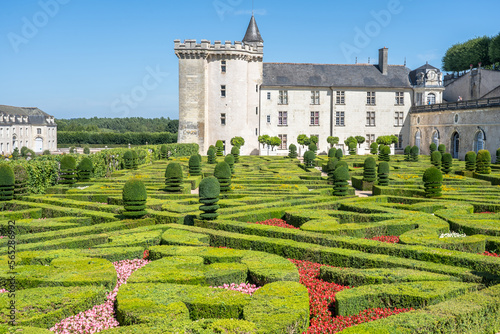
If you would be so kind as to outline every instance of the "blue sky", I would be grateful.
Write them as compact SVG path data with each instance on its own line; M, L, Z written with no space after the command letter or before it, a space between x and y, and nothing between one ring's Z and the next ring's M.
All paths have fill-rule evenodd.
M173 52L173 39L242 40L251 16L252 4L251 0L35 0L2 0L0 4L0 104L19 106L36 106L57 118L94 117L162 117L178 118L178 61ZM406 56L408 68L416 68L427 61L437 67L441 67L441 59L447 48L453 44L482 35L492 36L499 33L498 14L500 7L498 0L476 1L378 0L330 1L269 1L255 0L255 14L264 42L264 62L330 63L341 64L358 62L365 63L371 58L371 63L378 63L378 48L389 47L389 64L403 64Z

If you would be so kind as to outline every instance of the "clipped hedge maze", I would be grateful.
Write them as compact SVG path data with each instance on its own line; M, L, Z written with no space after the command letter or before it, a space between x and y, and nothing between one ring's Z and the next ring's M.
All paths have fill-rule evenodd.
M313 168L302 168L299 158L238 156L232 168L219 157L219 166L205 157L172 157L135 168L133 155L127 163L128 169L115 172L111 177L88 180L82 188L63 184L50 188L44 195L27 195L0 203L0 235L7 235L9 220L15 220L18 324L26 333L42 333L66 318L105 302L107 295L117 283L117 273L112 262L147 257L151 262L134 272L120 288L114 301L115 317L121 327L107 329L101 333L313 333L308 289L299 282L299 272L290 259L311 261L323 265L316 279L350 287L338 292L329 306L331 317L354 316L369 308L411 308L415 310L344 329L341 333L491 333L500 331L500 258L482 253L500 253L500 167L492 163L490 175L470 170L471 162L447 161L440 189L434 176L423 179L425 171L434 166L430 156L417 156L414 149L412 157L392 156L387 164L372 156L365 172L365 156L342 156L342 164L334 176L334 161L325 156L315 156ZM9 289L7 238L1 238L0 289ZM251 295L210 287L245 282L261 287ZM373 197L356 197L353 184L362 184L363 178L373 184ZM0 293L0 317L4 324L7 320L8 293ZM296 229L253 223L278 218ZM397 236L400 242L393 244L370 239L382 236ZM168 163L176 169L166 173ZM132 211L143 218L130 217ZM218 178L221 192L215 189Z

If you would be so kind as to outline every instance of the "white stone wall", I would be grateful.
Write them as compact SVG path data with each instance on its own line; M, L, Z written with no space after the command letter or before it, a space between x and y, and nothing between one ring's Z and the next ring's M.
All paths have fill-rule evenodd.
M16 147L20 149L25 146L37 153L42 153L44 150L57 151L57 128L53 118L47 118L47 124L43 125L34 125L26 123L3 125L0 122L0 154L8 155L11 154ZM41 150L37 143L37 138L41 138Z

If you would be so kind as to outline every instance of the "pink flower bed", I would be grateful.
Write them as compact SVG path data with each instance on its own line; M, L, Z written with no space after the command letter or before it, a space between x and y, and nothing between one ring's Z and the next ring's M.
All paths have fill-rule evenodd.
M259 222L255 222L254 224L257 224L274 226L285 228L294 229L298 229L297 227L287 224L284 220L275 218L271 219ZM252 222L247 222L250 223Z
M6 293L9 292L5 289L0 289L0 293Z
M483 254L482 252L482 255L496 257L500 257L500 254L495 253L491 253L487 251L486 250Z
M211 288L215 288L231 290L236 291L250 295L251 295L260 288L255 285L248 283L242 283L240 284L233 283L229 284L225 284L222 286L215 287L211 287Z

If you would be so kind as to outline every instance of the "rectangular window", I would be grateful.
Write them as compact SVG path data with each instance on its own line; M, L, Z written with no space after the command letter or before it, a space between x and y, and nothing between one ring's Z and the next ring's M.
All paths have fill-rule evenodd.
M345 115L343 111L337 111L335 115L336 115L335 121L335 125L338 126L345 126L345 119L344 117Z
M336 94L336 104L343 105L345 104L345 91L337 91Z
M315 126L319 125L319 111L313 111L311 112L310 113L311 117L310 118L310 125L314 125Z
M226 115L225 113L221 113L221 125L226 125Z
M367 105L374 105L376 104L375 93L376 92L367 92Z
M226 62L227 61L223 60L221 62L221 71L222 73L226 73Z
M221 97L226 97L226 85L221 85Z
M279 134L278 136L281 141L281 143L279 147L280 150L286 150L287 148L287 135L285 134Z
M267 99L270 100L271 100L271 92L267 92Z
M287 105L288 103L288 91L284 90L280 90L279 93L279 99L278 104L283 105Z
M270 123L271 121L271 116L269 115L267 115L267 123Z
M395 99L395 104L398 105L404 105L404 92L396 92Z
M255 135L258 136L258 128L256 128L255 131Z
M278 125L283 126L287 126L287 111L280 111L278 117Z
M370 111L366 113L366 126L375 126L375 112L372 111L371 113Z
M399 137L398 138L398 143L396 143L395 148L398 149L402 149L403 147L403 136L404 135L400 134L395 136Z
M320 91L311 91L311 104L314 105L319 105L320 103Z
M256 107L256 115L258 115L258 107Z
M258 85L256 85L256 92L258 92Z
M374 142L375 142L375 135L373 134L366 134L366 144L367 149L370 149L370 145Z
M41 134L42 133L42 129L41 128L37 128L37 134Z
M403 124L404 112L395 112L394 121L394 126L403 126Z

